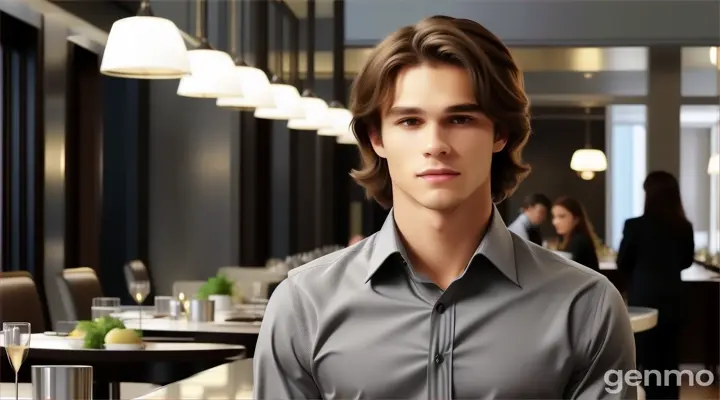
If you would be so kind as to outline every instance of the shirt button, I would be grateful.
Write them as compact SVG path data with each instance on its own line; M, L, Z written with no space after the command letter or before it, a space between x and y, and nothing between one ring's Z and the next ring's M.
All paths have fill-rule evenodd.
M444 357L442 355L438 353L435 357L434 359L435 363L439 365L443 363L444 359Z
M437 313L442 314L445 312L446 308L444 304L442 303L438 303L435 308Z

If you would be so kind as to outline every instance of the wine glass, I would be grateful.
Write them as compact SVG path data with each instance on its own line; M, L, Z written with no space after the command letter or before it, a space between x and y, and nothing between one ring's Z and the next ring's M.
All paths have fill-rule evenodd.
M150 282L146 280L138 280L134 281L128 282L129 291L134 301L138 304L139 308L139 330L142 331L142 304L150 292Z
M30 346L31 330L31 324L24 322L8 322L3 324L3 336L4 346L10 363L15 372L15 378L16 400L19 399L18 372L23 362L27 355Z

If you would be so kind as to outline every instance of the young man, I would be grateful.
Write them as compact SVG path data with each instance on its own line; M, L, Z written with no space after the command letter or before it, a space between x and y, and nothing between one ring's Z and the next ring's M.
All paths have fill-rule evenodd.
M508 231L493 204L507 197L529 171L519 157L530 131L527 97L523 91L522 77L507 48L496 37L474 21L435 16L394 32L375 48L355 81L351 97L354 129L362 156L362 168L352 175L376 201L392 209L381 231L357 244L293 270L274 293L268 305L254 355L254 395L256 399L324 399L579 398L586 399L635 397L634 387L612 396L603 381L607 371L634 369L634 339L625 305L617 290L603 276L528 243Z
M524 202L522 209L522 213L508 226L508 229L522 238L530 241L538 245L542 245L542 236L539 230L539 226L546 220L547 216L550 211L552 204L548 197L542 194L536 193L527 197Z

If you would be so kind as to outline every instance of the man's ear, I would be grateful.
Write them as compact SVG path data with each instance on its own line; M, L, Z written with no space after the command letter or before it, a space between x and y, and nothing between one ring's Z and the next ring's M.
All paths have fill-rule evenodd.
M496 132L493 147L493 153L497 153L503 150L507 144L507 136L508 136L506 132L498 131L500 132Z
M373 128L369 132L369 136L370 142L375 152L378 156L382 158L386 158L385 151L382 140L382 137L378 130Z

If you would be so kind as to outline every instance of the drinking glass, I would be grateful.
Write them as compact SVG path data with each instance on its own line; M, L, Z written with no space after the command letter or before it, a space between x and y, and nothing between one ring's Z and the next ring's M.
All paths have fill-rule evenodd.
M4 346L10 363L15 372L15 378L16 400L19 399L18 372L23 362L27 355L30 345L31 331L31 327L30 323L22 322L8 322L3 324L3 336Z
M155 313L156 317L166 317L171 315L171 302L175 300L172 296L154 296Z
M142 304L150 292L150 282L146 280L137 280L128 282L128 288L130 293L134 300L138 304L139 320L139 330L142 331Z
M121 306L120 298L114 297L97 297L92 299L91 316L93 320L104 316L108 316L112 314L121 312Z

